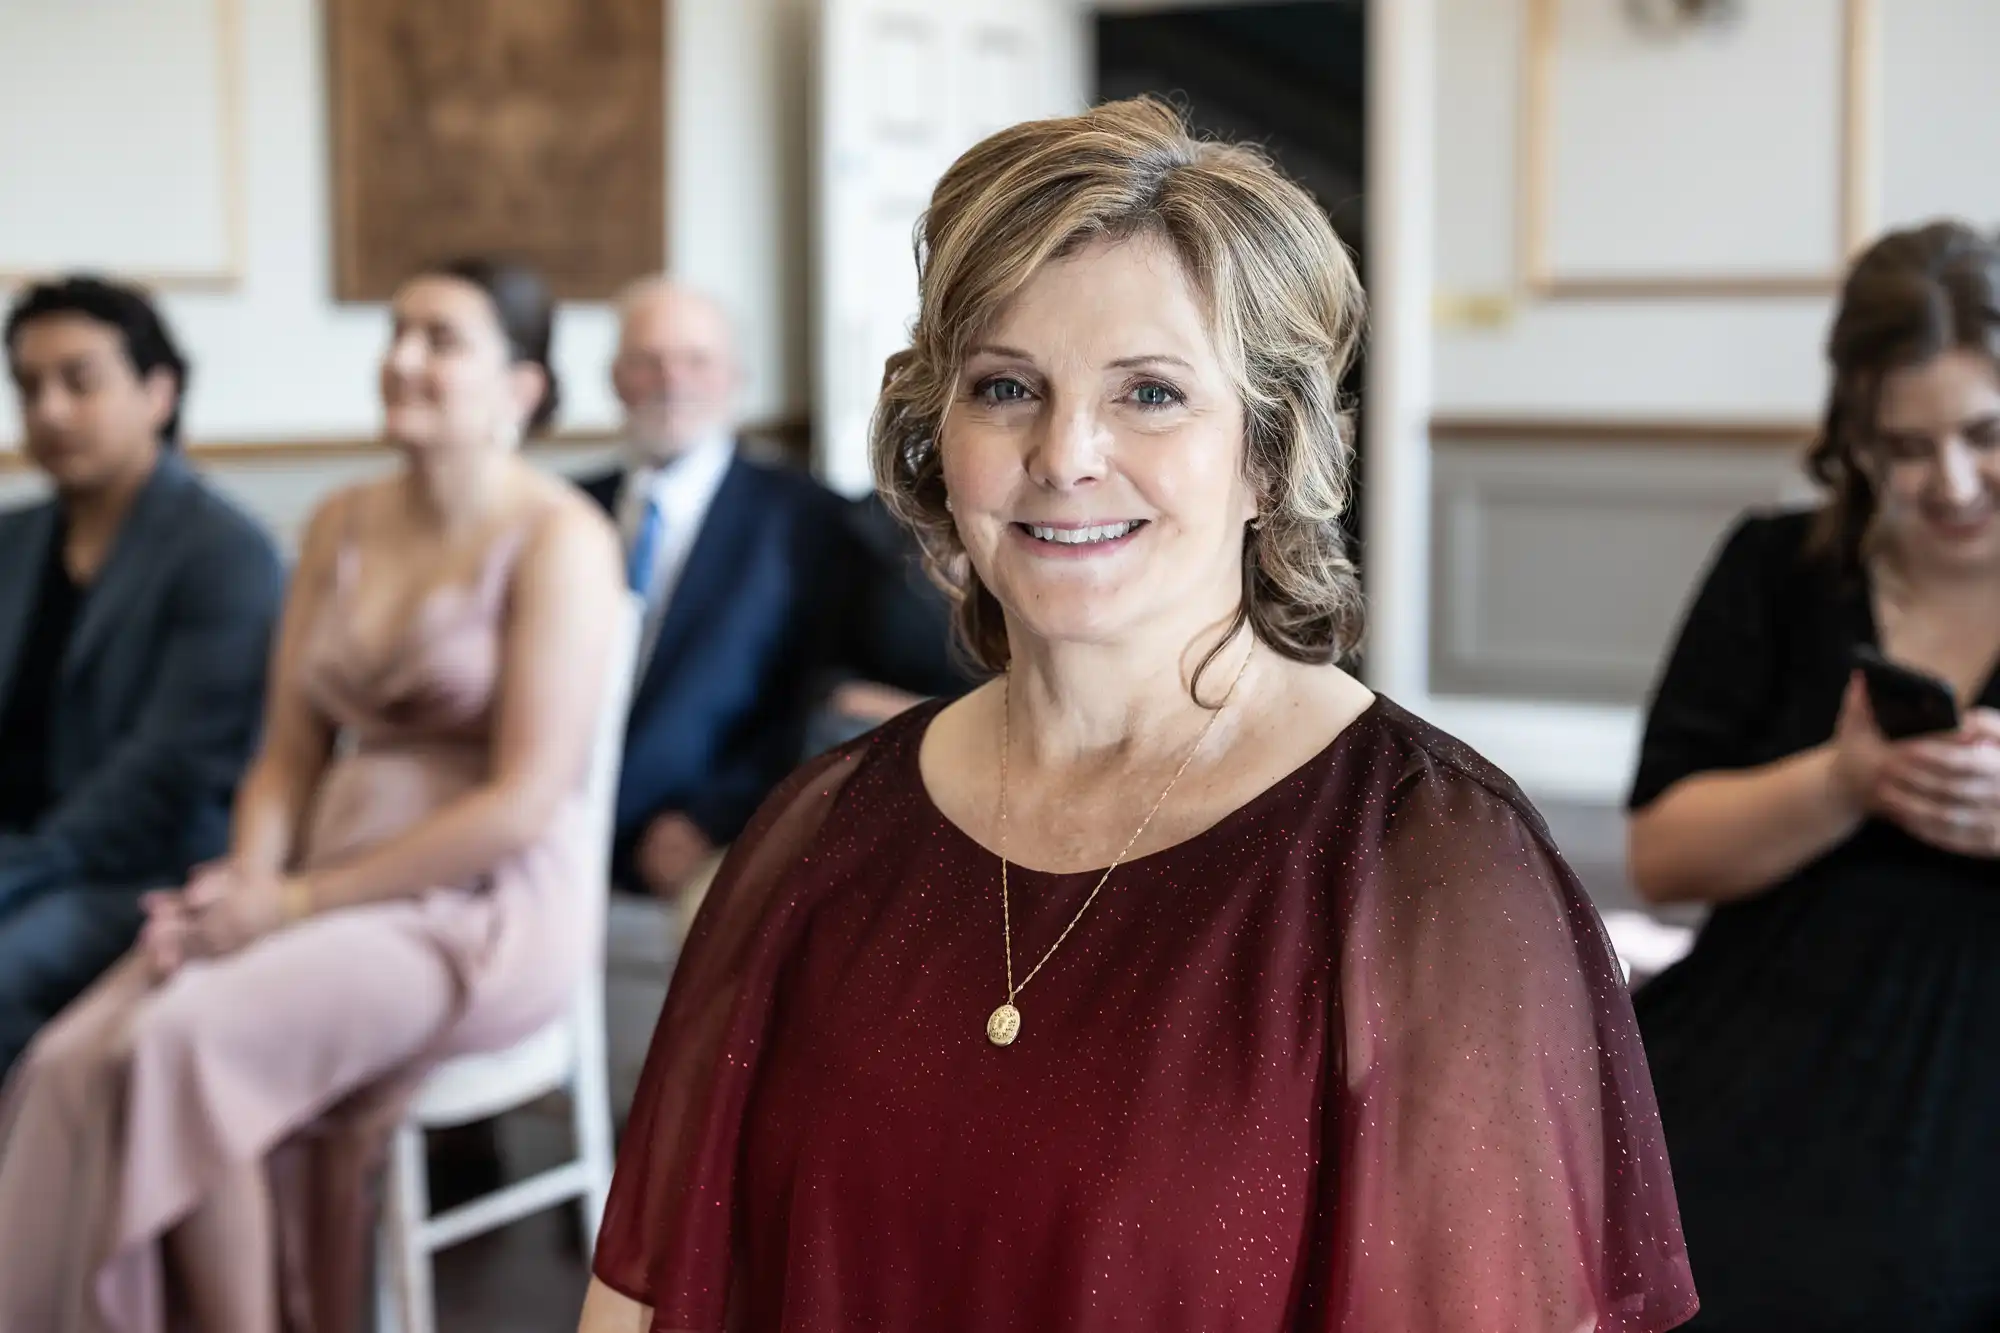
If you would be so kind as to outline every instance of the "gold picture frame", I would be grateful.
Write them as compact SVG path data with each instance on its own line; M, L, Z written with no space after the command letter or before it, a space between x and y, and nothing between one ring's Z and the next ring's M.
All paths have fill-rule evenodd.
M381 301L422 266L465 254L502 257L534 266L562 300L602 300L636 276L665 267L666 7L664 0L468 0L415 4L402 0L326 0L335 295L340 301Z
M244 66L241 0L211 0L214 13L217 67L217 143L220 159L224 259L218 268L185 268L129 266L107 261L62 265L53 270L0 264L0 290L16 288L52 277L57 270L96 269L110 272L122 281L158 291L228 291L242 286L247 269L248 235L243 96Z
M1760 298L1822 295L1837 289L1842 276L1839 265L1817 272L1753 274L1702 273L1620 275L1615 273L1564 274L1556 271L1549 252L1548 229L1553 166L1549 129L1558 7L1564 0L1523 0L1525 16L1519 114L1518 257L1523 284L1530 295L1547 300L1627 300L1705 298ZM1879 158L1879 0L1842 0L1840 119L1836 151L1839 170L1837 245L1842 262L1868 242L1876 228Z

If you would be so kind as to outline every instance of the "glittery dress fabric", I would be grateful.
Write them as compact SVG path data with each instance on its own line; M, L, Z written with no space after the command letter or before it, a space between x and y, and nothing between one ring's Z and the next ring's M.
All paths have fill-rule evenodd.
M1676 1326L1696 1308L1643 1052L1619 972L1596 916L1526 799L1477 755L1383 699L1316 757L1197 837L1121 866L1075 932L1019 999L1023 1031L1005 1050L984 1039L986 1016L1005 998L997 859L942 816L920 781L917 749L935 707L919 709L801 771L767 803L710 892L680 961L626 1135L594 1266L600 1281L651 1308L655 1333L1046 1333L1050 1330L1647 1333ZM1016 960L1039 958L1091 891L1098 875L1016 872L1012 881Z
M1634 997L1654 1074L1704 1309L1695 1327L1711 1333L1763 1333L1770 1329L1974 1333L2000 1329L2000 864L1930 848L1887 822L1875 821L1764 893L1714 908L1689 956ZM1642 808L1691 775L1764 765L1826 742L1833 734L1854 643L1880 643L1867 582L1809 555L1810 513L1752 514L1722 544L1688 610L1651 707L1631 804ZM2000 709L2000 672L1979 702Z

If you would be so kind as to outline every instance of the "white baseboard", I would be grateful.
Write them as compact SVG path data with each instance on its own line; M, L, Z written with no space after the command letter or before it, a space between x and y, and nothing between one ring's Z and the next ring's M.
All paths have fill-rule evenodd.
M1537 702L1446 695L1403 705L1474 748L1505 771L1534 799L1617 806L1623 803L1635 767L1643 718L1638 708Z

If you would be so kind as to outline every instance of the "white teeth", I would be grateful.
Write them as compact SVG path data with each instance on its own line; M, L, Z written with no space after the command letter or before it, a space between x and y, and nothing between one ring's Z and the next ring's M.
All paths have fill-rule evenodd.
M1099 525L1082 528L1058 528L1033 525L1026 525L1030 534L1038 540L1059 544L1091 544L1119 539L1129 534L1139 526L1136 520L1110 525Z

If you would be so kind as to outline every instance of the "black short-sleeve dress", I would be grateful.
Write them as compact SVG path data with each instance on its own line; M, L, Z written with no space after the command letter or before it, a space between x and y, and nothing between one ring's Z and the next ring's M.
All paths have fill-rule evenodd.
M1663 1116L1702 1312L1691 1330L2000 1330L2000 862L1950 856L1877 821L1771 890L1715 909L1690 956L1646 987L1635 1000ZM1690 608L1653 701L1630 805L1639 809L1691 774L1758 766L1824 743L1834 730L1853 644L1877 641L1868 586L1806 551L1811 514L1751 516L1728 537ZM2000 707L2000 689L1989 679L1981 702Z

